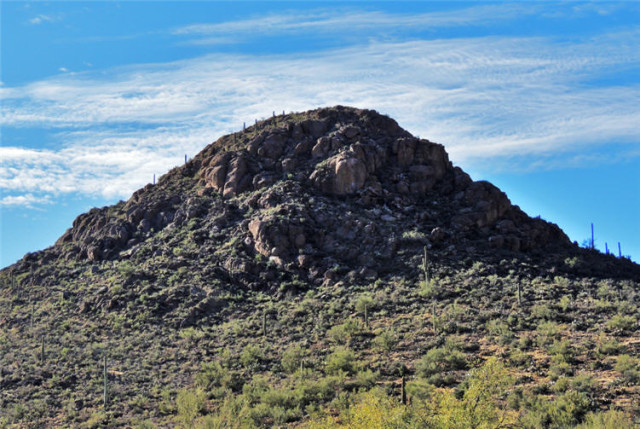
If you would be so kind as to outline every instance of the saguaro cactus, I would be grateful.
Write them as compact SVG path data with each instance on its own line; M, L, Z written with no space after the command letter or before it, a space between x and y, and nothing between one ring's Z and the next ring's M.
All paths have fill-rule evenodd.
M106 351L104 355L103 366L103 403L105 408L107 407L108 397L108 383L107 362L107 358Z
M521 286L519 282L517 285L517 295L518 305L520 306L522 302L521 299Z
M267 314L266 310L263 311L262 328L262 333L265 338L267 334Z
M44 362L45 360L45 337L46 336L42 335L41 344L41 354L40 359L41 357L41 362Z
M428 247L424 246L424 253L422 261L422 266L425 278L425 285L428 285L431 279L430 280L430 276L429 269L430 269L429 265L429 261L428 257L427 248Z

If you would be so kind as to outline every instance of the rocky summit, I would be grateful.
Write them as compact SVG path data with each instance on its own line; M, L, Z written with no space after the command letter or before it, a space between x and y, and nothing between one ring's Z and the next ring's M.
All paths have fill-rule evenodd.
M546 385L545 398L562 398L580 373L592 376L584 409L567 424L580 424L590 412L615 406L632 416L637 408L638 380L612 381L619 355L594 356L593 344L616 340L621 356L640 350L640 343L631 335L637 327L640 267L628 260L577 247L557 225L527 215L493 184L474 180L450 161L443 145L412 136L392 119L374 111L339 106L274 117L215 141L186 163L134 193L128 201L83 213L52 247L29 255L0 273L0 347L2 354L0 373L0 425L70 426L195 425L221 417L228 398L234 398L249 427L312 423L310 405L341 422L340 394L378 387L393 393L398 376L409 376L416 399L430 389L446 389L460 384L468 370L497 353L518 374L519 404L510 404L522 427L543 427L521 420L542 412L522 398ZM286 375L293 345L298 348L300 370L316 383L312 395L275 404L260 396L247 397L246 389L299 389L305 380ZM433 371L423 369L431 349L460 354L458 364L436 363ZM572 353L556 371L553 345L566 340ZM342 382L329 367L338 352L354 361L342 369ZM200 403L190 418L181 403L187 397ZM103 378L100 370L102 356L107 356L113 368ZM556 391L552 387L562 376L569 387ZM257 410L262 405L281 414ZM553 332L538 332L541 323Z
M226 136L206 148L186 165L170 172L155 185L149 185L137 192L124 204L93 211L79 217L51 251L67 259L94 261L133 258L163 231L174 231L188 225L193 232L198 256L209 263L252 275L264 271L255 262L258 255L290 272L294 272L313 282L328 276L327 271L336 267L377 269L391 271L398 268L397 254L404 235L414 233L416 240L441 250L447 257L466 257L492 249L517 252L538 251L547 247L570 249L569 240L557 226L527 216L496 187L485 181L475 182L459 168L452 165L443 146L411 135L400 128L394 120L373 111L337 107L300 114L276 117L236 134ZM260 288L269 285L268 279L255 277L247 286ZM220 245L237 240L236 252L220 252ZM154 247L155 255L171 249ZM172 240L171 234L165 234L162 241Z

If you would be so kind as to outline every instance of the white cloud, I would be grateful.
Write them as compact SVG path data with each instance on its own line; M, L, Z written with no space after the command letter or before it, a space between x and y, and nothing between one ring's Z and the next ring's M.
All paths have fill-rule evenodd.
M348 9L329 10L325 9L301 12L297 11L260 16L243 20L217 23L200 23L175 28L171 33L181 36L214 36L190 40L190 44L216 44L231 43L238 40L261 36L304 33L338 35L351 34L373 30L392 30L399 33L417 29L432 29L446 27L477 25L485 26L498 21L502 21L541 12L542 7L532 4L503 5L483 5L450 11L406 14L394 14L378 11L367 11Z
M42 14L40 14L28 20L29 24L37 25L41 24L45 22L54 22L58 20L59 18L54 16Z
M33 208L36 206L44 204L52 204L49 196L38 197L33 195L29 193L29 194L13 196L6 196L0 199L0 206L8 207L13 206L17 206L27 208Z
M519 157L521 168L538 168L538 162L558 155L576 162L594 162L576 155L612 141L638 146L637 125L640 121L640 84L637 80L624 86L598 86L590 83L618 70L636 70L640 61L640 32L633 30L626 33L613 33L563 44L547 38L492 37L394 42L371 41L367 44L315 53L265 56L218 54L164 64L136 65L112 70L64 75L15 88L0 87L2 124L15 127L53 127L64 146L40 151L10 147L0 148L0 189L33 194L80 193L124 198L159 174L180 163L185 153L191 156L220 135L241 128L243 123L270 116L272 111L299 111L327 105L343 104L376 109L397 119L401 126L422 137L445 144L455 163L466 165L508 162ZM208 26L189 26L175 31L182 34L214 37L227 31L242 32L257 26L260 31L298 31L307 27L329 28L342 25L373 22L381 25L395 17L373 13L353 14L339 22L336 14L318 14L300 22L288 15L263 18L271 22L266 30L254 20ZM443 25L455 18L432 15L432 23ZM484 16L477 13L456 17L464 22ZM388 26L398 25L398 19L411 26L412 17L400 16ZM486 16L498 10L485 6ZM503 6L503 14L515 13L509 7Z

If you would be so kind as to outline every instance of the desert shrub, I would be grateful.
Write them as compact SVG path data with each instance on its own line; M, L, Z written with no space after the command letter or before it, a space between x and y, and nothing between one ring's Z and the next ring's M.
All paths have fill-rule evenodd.
M353 374L356 370L356 358L354 353L350 350L344 347L340 347L327 357L325 369L327 374L334 375L340 372L344 372L348 374Z
M377 305L377 301L368 293L362 293L358 298L355 305L356 311L362 315L365 324L368 328L368 321L371 315L372 310L374 310Z
M521 427L527 429L538 429L542 428L557 429L572 427L581 422L586 413L589 411L590 401L585 394L570 390L552 400L545 399L539 396L529 398L529 403L527 404L528 412L523 415L520 422Z
M517 347L522 350L528 350L532 348L534 344L534 341L531 335L524 335L518 340L517 345Z
M515 349L510 354L509 359L512 364L518 367L526 367L532 363L532 357L526 352L521 350Z
M547 349L552 356L552 360L556 362L564 362L571 363L574 361L575 353L573 348L571 344L568 340L555 340L553 344Z
M546 304L535 304L531 310L531 316L539 320L550 320L554 318L555 314L550 306Z
M242 391L242 395L248 405L254 405L260 402L261 397L265 392L269 390L269 380L264 376L259 374L253 376L251 380L243 386Z
M405 412L405 407L400 404L395 400L388 397L381 389L372 389L374 390L359 394L349 406L341 406L342 411L339 417L329 417L323 420L313 420L306 425L307 428L341 428L360 429L397 427L398 428L407 427L406 425L402 425Z
M549 368L548 373L552 380L556 380L563 376L570 376L574 374L574 369L571 364L561 359L555 361L552 356L552 362Z
M220 404L216 412L199 418L195 422L194 427L197 429L240 429L255 426L254 422L251 418L250 413L250 409L242 396L232 396L230 395Z
M503 428L514 427L517 419L517 413L506 408L501 401L508 395L509 390L513 384L513 380L505 368L495 357L487 361L482 367L472 370L465 380L463 390L459 398L450 391L435 390L425 410L420 414L421 420L427 423L424 427L455 429L478 428Z
M176 400L177 413L176 420L187 428L193 428L196 419L204 410L206 396L204 390L200 388L194 390L186 389L179 391Z
M424 280L420 282L420 288L418 291L418 295L423 298L428 299L432 299L437 295L440 288L439 283L437 279L432 278L427 281Z
M551 344L555 340L560 337L560 330L558 326L555 322L548 321L542 323L538 326L536 330L537 338L537 342L540 347L545 346Z
M352 318L348 318L343 324L334 326L327 332L327 334L330 340L338 344L345 345L349 344L353 336L360 331L361 328L358 320Z
M430 392L419 395L409 393L413 399L410 405L402 405L396 397L390 397L381 389L374 389L357 395L351 400L342 394L331 404L341 411L339 416L314 417L303 427L310 428L347 428L354 429L387 428L407 429L414 428L462 429L473 428L491 428L500 429L514 427L517 421L517 414L502 405L502 400L507 394L512 382L504 367L492 358L482 367L470 372L464 391L458 399L450 390L432 390L427 386L423 387ZM415 383L409 383L408 390L414 391Z
M602 332L598 337L596 344L596 349L597 353L604 355L616 355L624 348L617 339L613 338L609 338Z
M369 390L373 387L380 376L379 372L375 372L369 369L363 370L358 372L355 377L355 383L358 388Z
M570 268L576 268L581 266L582 262L580 258L576 256L577 257L567 257L564 261L565 265L566 265Z
M398 338L396 332L392 329L384 329L381 333L377 335L374 341L374 344L376 348L382 351L389 352L393 350L398 342Z
M223 367L219 362L215 361L213 362L202 363L200 372L197 374L195 379L197 386L209 391L215 388L223 388L219 395L225 395L225 390L231 390L236 391L242 388L242 381L236 373Z
M283 355L281 360L281 364L284 370L289 373L293 373L299 369L302 365L303 361L307 354L306 350L299 345L293 345L286 349Z
M420 231L414 230L410 230L412 231L404 231L402 234L401 239L406 242L423 243L427 241L427 235L424 233Z
M406 391L409 397L412 401L415 400L424 401L430 398L435 388L433 385L426 380L419 378L406 383Z
M448 371L466 369L467 367L466 359L464 354L458 350L451 348L441 347L429 350L426 354L416 365L417 373L421 376L426 378L436 374L442 373Z
M615 365L615 370L621 373L624 380L629 383L637 383L640 379L640 361L636 358L625 354L619 356Z
M569 295L563 295L558 304L559 308L564 312L567 312L573 305L573 300L571 296Z
M634 330L637 323L635 317L631 316L616 314L608 321L606 325L609 330L621 334L628 333Z
M264 357L262 349L258 346L250 344L245 346L240 357L240 361L245 368L251 368L258 364Z
M623 412L614 410L609 410L605 412L591 413L586 415L584 422L576 427L576 429L632 429L637 427L633 422L629 415Z
M498 319L494 319L486 323L486 328L490 335L497 339L500 343L504 345L509 344L513 340L514 336L509 327L504 321Z
M306 407L311 404L316 405L326 402L332 399L338 391L342 389L344 382L344 378L337 376L331 376L315 380L307 378L302 378L299 383L298 382L294 388L294 396L299 407Z

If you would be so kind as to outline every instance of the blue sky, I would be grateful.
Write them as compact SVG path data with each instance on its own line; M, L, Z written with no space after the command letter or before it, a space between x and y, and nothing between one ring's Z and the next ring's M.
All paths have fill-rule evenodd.
M590 222L594 222L598 247L618 248L638 262L640 253L640 4L629 2L517 2L505 3L421 2L1 2L1 28L0 267L15 262L26 253L51 246L79 214L93 207L115 203L176 165L222 135L279 111L300 111L339 103L373 109L390 115L413 134L444 144L453 162L476 178L492 181L528 213L559 224L572 239L581 242L590 235Z

